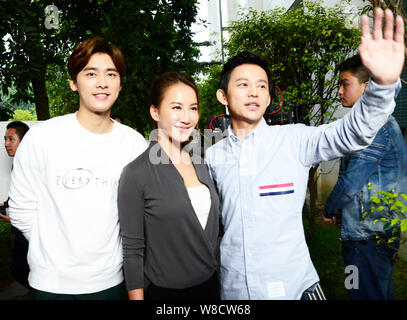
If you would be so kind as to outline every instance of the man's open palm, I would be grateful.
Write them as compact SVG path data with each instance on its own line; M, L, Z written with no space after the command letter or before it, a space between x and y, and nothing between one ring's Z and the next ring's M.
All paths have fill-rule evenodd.
M369 71L375 82L382 85L386 85L394 83L399 77L403 69L405 52L404 39L404 23L401 17L397 15L396 22L394 29L394 17L392 11L386 8L385 12L379 8L375 10L372 34L369 27L369 18L365 15L362 16L361 25L362 36L359 51L363 64Z

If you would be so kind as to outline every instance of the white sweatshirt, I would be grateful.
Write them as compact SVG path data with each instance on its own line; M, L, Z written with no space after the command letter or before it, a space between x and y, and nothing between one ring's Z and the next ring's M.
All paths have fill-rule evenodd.
M82 127L77 120L75 113L47 120L33 127L25 136L17 151L14 161L14 169L11 177L9 211L12 225L20 229L29 241L28 262L30 267L29 282L32 287L39 290L55 293L76 294L93 293L113 287L123 281L122 266L123 259L117 208L117 188L120 175L124 166L134 159L146 149L147 144L142 135L127 126L114 122L113 130L107 134L93 134Z

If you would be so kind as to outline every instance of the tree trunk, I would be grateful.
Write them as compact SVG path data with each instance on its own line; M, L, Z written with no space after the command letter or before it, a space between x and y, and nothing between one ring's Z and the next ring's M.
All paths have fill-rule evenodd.
M39 11L36 15L27 17L29 23L27 29L31 31L26 31L25 35L26 37L26 48L29 59L29 67L31 76L30 78L32 85L37 116L37 120L46 120L50 118L48 94L47 96L45 77L46 75L47 65L43 55L43 48L41 42L41 35L39 29L40 22L39 21L40 14ZM37 6L34 9L39 10Z
M31 79L34 95L34 100L36 108L37 118L39 120L46 120L50 118L49 106L49 102L45 82L45 71L42 70Z
M312 238L315 232L315 223L316 217L319 211L317 204L318 194L317 176L317 172L319 165L311 168L309 172L308 187L310 198L310 207L306 211L306 215L308 223L307 233L306 231L307 238Z

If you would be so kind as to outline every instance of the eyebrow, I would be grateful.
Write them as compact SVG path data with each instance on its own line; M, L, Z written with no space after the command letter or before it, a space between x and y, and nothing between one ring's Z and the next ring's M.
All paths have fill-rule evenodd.
M84 71L95 70L95 71L100 69L101 68L91 67L86 67L82 70ZM118 72L116 68L105 68L107 69L102 69L108 71L113 71Z
M235 80L235 82L242 81L247 81L250 79L246 78L239 78ZM268 81L263 79L259 79L255 81L261 82L268 83Z
M173 101L169 103L170 105L173 104L178 104L182 105L184 104L178 101ZM195 105L198 105L198 103L194 103L189 106Z

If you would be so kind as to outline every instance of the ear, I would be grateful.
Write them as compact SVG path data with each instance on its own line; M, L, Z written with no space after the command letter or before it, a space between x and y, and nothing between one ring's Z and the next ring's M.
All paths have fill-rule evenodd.
M158 123L159 119L159 110L156 106L152 105L150 107L150 114L153 120L157 121Z
M216 93L217 98L220 103L226 106L228 106L227 96L226 94L222 89L218 89Z
M70 80L70 87L72 91L78 91L78 88L75 81L74 80Z
M369 83L369 80L368 80L363 83L364 85L364 90L366 88Z

